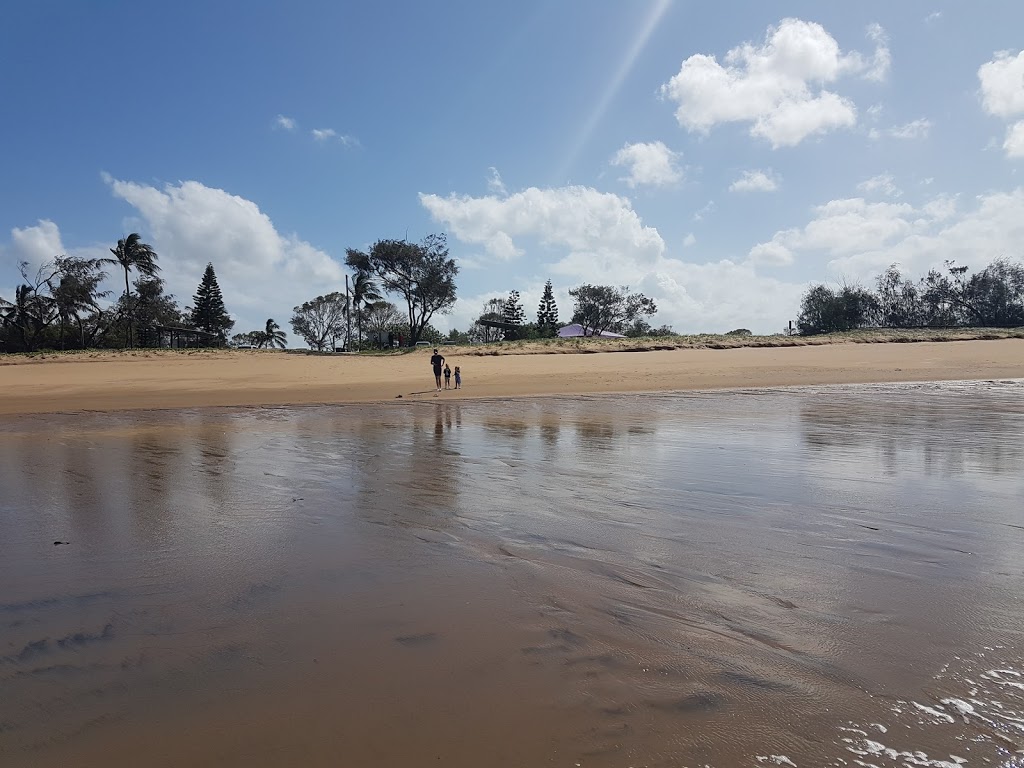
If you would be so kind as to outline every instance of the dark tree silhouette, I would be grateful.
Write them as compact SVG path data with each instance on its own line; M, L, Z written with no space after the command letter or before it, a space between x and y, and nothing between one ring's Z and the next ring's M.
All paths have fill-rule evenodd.
M553 294L553 289L551 280L547 280L545 285L541 300L538 308L537 319L537 324L539 332L544 336L553 336L557 333L558 327L558 309Z
M357 340L361 345L363 336L363 318L365 311L375 303L383 298L373 277L368 271L357 270L352 281L352 309L354 310L357 322Z
M445 234L430 234L419 244L401 240L378 240L367 253L348 248L346 262L350 268L377 276L384 291L401 295L406 303L410 333L410 342L414 343L420 339L434 314L443 314L450 311L456 300L455 278L459 267L449 255Z
M270 348L274 348L285 349L287 336L273 318L267 320L259 346L265 345Z
M334 292L314 299L294 308L290 323L295 334L299 336L314 350L323 351L329 346L333 348L338 337L344 335L349 304L344 293Z
M115 258L104 260L106 263L117 264L125 271L125 296L130 300L129 272L134 269L140 276L153 278L160 271L157 264L158 256L151 246L141 241L141 236L137 233L133 233L124 238L119 240L115 248L109 249ZM126 334L127 346L132 347L132 330L133 314L131 302L126 300L127 314L126 318L127 326Z
M569 295L576 301L572 322L580 324L585 336L598 335L607 330L618 331L639 317L653 315L657 310L655 302L641 294L628 294L628 287L600 286L585 284L569 291Z
M222 294L218 284L212 263L209 263L194 297L190 320L192 325L196 328L216 335L221 343L226 343L228 333L234 325L234 321L230 317L226 310Z

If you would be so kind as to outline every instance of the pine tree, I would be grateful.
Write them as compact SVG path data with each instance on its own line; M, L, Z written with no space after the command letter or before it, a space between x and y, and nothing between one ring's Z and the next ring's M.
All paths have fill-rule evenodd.
M222 344L226 342L228 332L234 327L234 322L227 313L212 263L207 266L201 282L193 299L194 308L191 313L191 323L196 328L216 335Z
M545 285L538 310L537 319L538 329L545 335L553 335L557 331L558 323L558 309L553 294L552 282L548 280Z
M525 314L520 299L520 295L518 291L512 290L504 304L503 313L503 321L510 324L521 325L525 322Z

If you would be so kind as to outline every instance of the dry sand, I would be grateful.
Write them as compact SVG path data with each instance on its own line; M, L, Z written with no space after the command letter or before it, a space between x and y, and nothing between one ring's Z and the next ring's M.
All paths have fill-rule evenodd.
M392 356L314 355L260 351L93 353L39 357L8 357L0 368L0 414L42 413L68 411L362 402L433 398L481 398L880 382L1024 378L1024 338L985 341L925 342L906 344L837 344L817 346L722 349L682 349L592 354L479 355L479 348L443 349L451 365L463 366L464 390L435 393L427 349Z

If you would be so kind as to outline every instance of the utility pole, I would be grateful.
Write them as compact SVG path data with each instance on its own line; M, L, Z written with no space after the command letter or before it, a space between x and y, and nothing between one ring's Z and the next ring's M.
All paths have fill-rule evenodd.
M351 330L351 306L349 296L349 275L345 274L346 293L346 337L345 350L347 353L350 344Z

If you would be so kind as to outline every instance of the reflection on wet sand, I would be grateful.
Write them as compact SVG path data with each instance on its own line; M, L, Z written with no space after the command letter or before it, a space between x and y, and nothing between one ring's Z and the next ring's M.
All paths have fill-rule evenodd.
M446 765L850 765L1012 765L1024 743L1024 611L1020 606L1024 481L1024 384L868 387L504 402L398 404L393 407L322 407L15 418L0 425L0 761L4 766L441 764Z

